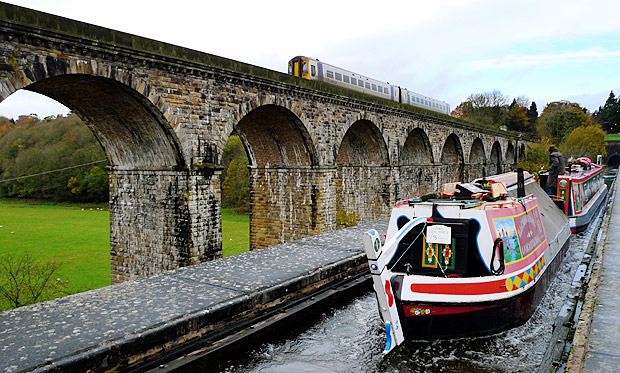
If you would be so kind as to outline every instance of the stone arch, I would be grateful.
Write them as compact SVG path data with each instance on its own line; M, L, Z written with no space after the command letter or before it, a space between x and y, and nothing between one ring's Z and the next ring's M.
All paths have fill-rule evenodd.
M521 160L525 159L526 153L526 148L524 144L521 144L520 148L519 146L518 159Z
M489 175L501 174L503 171L502 162L503 164L501 146L498 141L495 141L492 146L489 162Z
M473 142L469 154L469 168L468 179L473 179L483 177L485 177L487 172L486 157L484 148L484 144L480 138L476 138Z
M246 113L235 126L233 132L239 135L246 149L250 163L250 249L257 249L300 238L320 232L324 227L319 214L319 202L328 192L312 170L317 164L317 155L308 131L299 118L288 108L274 104L264 104ZM291 211L296 212L291 217Z
M210 255L204 251L210 246L195 243L203 233L192 229L185 186L187 182L187 166L176 134L165 114L165 102L151 93L145 95L143 90L150 91L147 84L134 80L126 74L116 75L112 67L91 70L90 74L77 73L71 64L75 62L48 57L44 64L35 58L31 65L17 66L14 74L3 78L0 82L3 99L18 89L29 90L49 97L65 105L84 121L102 145L110 166L110 239L112 283L147 276L166 270L188 265ZM142 91L135 89L133 84L141 86ZM195 249L190 253L190 246Z
M510 142L509 142L507 147L506 154L506 164L509 169L514 169L516 165L515 160L515 149L512 143Z
M449 135L444 143L441 154L441 159L439 180L441 180L440 185L449 182L463 182L465 177L464 172L464 159L462 146L460 140L457 135L453 133L454 134Z
M607 166L612 167L616 167L620 165L620 154L616 153L612 154L614 155L608 156L607 161Z
M393 200L393 184L389 166L387 146L381 133L374 123L368 120L358 120L351 125L343 137L335 157L336 163L336 173L334 177L335 207L336 214L335 219L336 226L344 220L352 220L358 223L372 221L388 214Z
M434 184L433 159L432 148L428 137L424 130L420 128L415 128L408 135L400 154L399 173L400 186L396 195L397 199L405 199L417 195L425 194L435 190Z
M256 108L249 112L241 118L233 130L242 138L247 151L252 167L290 167L313 166L317 165L317 154L307 129L296 115L287 108L272 104L267 104Z
M378 128L371 122L367 120L358 120L349 127L341 141L335 158L337 165L360 166L374 166L387 165L389 161L388 158L388 150L382 135Z
M401 165L429 165L433 163L433 158L431 145L427 134L420 128L414 128L409 134L403 146L400 159Z
M92 130L104 149L111 167L118 169L177 169L186 167L176 134L162 113L148 100L130 87L109 78L78 74L56 76L39 80L24 88L51 98L70 108Z

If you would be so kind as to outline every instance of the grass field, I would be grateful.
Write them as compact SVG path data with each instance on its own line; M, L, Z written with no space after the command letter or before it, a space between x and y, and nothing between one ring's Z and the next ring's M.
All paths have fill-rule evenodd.
M620 140L620 134L607 134L605 138L605 141L614 141Z
M237 214L236 210L223 208L222 211L222 244L223 256L229 256L238 254L249 250L249 214Z
M10 253L28 252L35 257L56 259L63 263L55 277L71 283L69 287L72 292L80 292L110 285L109 216L108 205L90 206L86 207L73 204L38 203L9 200L0 200L0 256ZM222 215L224 256L234 255L249 249L249 215L239 215L234 209L222 209Z
M0 256L9 253L17 254L28 251L33 257L54 259L63 263L55 277L70 282L70 288L74 293L110 285L109 223L109 213L106 206L83 207L66 204L37 204L3 200L0 205Z

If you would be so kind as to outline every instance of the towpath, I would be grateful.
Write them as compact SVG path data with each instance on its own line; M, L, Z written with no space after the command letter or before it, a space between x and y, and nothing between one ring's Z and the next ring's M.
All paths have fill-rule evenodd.
M232 330L239 324L262 316L282 305L312 294L331 282L347 280L367 271L367 260L363 252L362 233L372 227L384 232L387 228L387 219L375 223L321 234L296 241L192 266L143 279L132 281L0 313L0 372L36 371L97 371L113 369L123 370L197 339Z

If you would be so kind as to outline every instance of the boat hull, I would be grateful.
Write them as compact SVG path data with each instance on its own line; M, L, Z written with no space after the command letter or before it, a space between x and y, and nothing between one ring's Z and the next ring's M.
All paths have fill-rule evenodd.
M583 231L587 228L593 218L599 210L605 199L607 195L607 186L604 184L594 197L590 200L588 204L580 214L576 215L569 216L569 221L571 232L575 233Z
M491 334L507 330L524 324L533 314L543 297L549 284L552 280L560 267L569 245L569 241L568 240L536 282L534 286L521 293L509 298L496 301L467 303L417 302L397 301L399 314L405 339L434 339L462 337Z

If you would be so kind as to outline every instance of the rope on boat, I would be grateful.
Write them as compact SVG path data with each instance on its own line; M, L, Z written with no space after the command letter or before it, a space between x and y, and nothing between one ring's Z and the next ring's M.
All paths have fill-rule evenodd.
M441 271L445 278L447 278L448 277L445 272L444 268L441 266L441 262L435 253L435 250L433 250L433 254L432 254L436 261ZM429 243L429 247L431 247ZM457 249L455 248L454 248L455 250Z
M407 248L405 249L403 253L394 263L390 268L387 268L391 271L398 263L404 256L417 240L420 236L421 235L423 235L424 229L426 227L427 223L427 221L425 221L423 226L420 232Z

